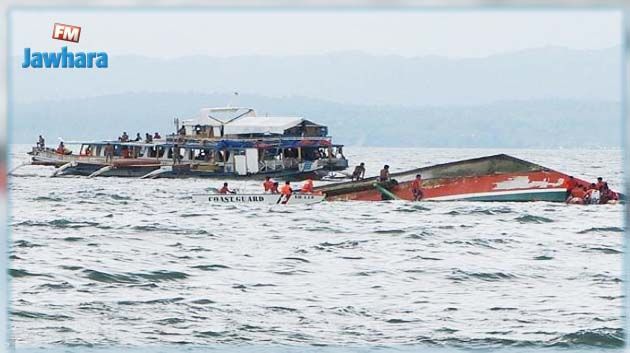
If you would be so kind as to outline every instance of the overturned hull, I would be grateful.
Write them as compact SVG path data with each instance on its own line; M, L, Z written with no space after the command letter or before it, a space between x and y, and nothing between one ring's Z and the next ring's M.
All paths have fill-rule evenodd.
M324 193L327 200L379 201L386 199L394 199L413 200L411 184L417 174L422 174L422 184L423 200L443 201L454 200L485 201L540 201L561 202L566 200L565 182L569 179L568 175L533 163L503 154L430 166L392 174L390 182L378 183L375 177L358 182L350 182L328 185L315 189ZM589 185L586 181L574 178L578 185Z

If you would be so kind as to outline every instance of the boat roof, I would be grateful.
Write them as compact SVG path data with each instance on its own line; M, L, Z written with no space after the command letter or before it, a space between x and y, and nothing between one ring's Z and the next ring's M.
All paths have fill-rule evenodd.
M229 124L225 125L224 132L227 135L252 134L283 134L286 130L301 124L305 123L312 126L321 126L308 121L301 117L266 117L248 116L239 119Z
M243 107L220 107L216 108L201 108L197 116L182 121L182 125L221 126L242 118L256 115L254 109Z

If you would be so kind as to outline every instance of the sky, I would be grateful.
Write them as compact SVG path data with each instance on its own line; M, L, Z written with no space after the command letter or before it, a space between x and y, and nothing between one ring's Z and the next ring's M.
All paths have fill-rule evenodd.
M75 51L105 51L110 55L138 55L164 59L196 55L202 55L222 57L260 55L283 56L324 54L333 52L360 51L375 55L396 55L411 57L436 55L456 58L467 57L480 57L535 48L555 46L577 49L599 49L621 45L622 13L615 10L463 10L459 11L449 10L274 10L270 9L252 10L235 9L181 10L46 10L13 9L10 15L11 55L21 57L26 46L35 51L58 51L64 45ZM82 26L81 40L78 44L59 41L51 38L54 22Z

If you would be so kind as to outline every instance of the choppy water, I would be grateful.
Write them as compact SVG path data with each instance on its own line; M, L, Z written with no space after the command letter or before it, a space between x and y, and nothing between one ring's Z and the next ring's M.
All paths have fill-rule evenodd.
M246 206L190 204L188 196L220 182L205 180L137 180L113 178L46 178L53 170L43 167L27 167L10 180L12 215L12 332L17 347L58 346L256 344L312 345L458 347L621 347L623 205L589 207L547 203L483 203L473 202L411 203L394 201L377 203L343 202L288 209ZM371 175L387 162L396 170L504 152L582 177L604 176L616 190L621 187L621 157L619 151L535 150L494 151L488 150L346 148L352 165L364 160ZM13 146L12 165L27 160L26 146ZM257 183L233 182L237 188L258 188Z

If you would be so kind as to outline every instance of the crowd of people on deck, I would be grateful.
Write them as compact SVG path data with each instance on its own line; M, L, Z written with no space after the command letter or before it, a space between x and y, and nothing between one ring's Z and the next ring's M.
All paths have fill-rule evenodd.
M134 139L130 139L130 138L126 131L124 131L122 135L118 137L118 141L121 142L142 142L149 143L153 142L153 140L157 139L161 139L161 135L157 132L155 132L152 136L149 132L145 133L145 135L144 140L141 136L140 133L137 133L135 138Z
M600 204L615 203L619 201L619 195L609 188L608 184L604 181L602 177L598 177L596 183L589 184L577 180L571 175L567 181L565 181L566 195L566 203L575 204Z

